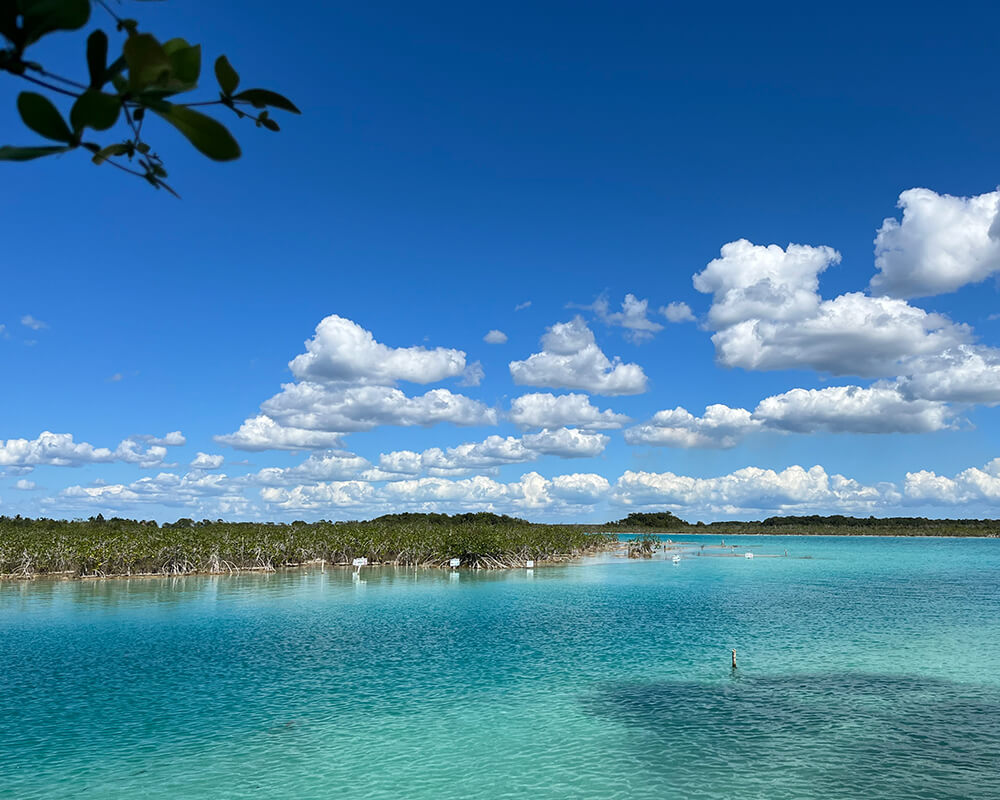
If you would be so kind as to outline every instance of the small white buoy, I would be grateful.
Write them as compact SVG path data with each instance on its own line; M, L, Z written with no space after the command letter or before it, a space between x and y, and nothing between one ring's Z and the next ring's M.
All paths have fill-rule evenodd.
M680 556L675 554L672 558L672 563L676 564L680 563L681 560Z
M534 560L530 559L526 561L526 565L525 565L527 569L533 569L535 564Z
M458 558L452 558L449 563L451 568L458 568L462 561Z
M750 559L754 558L754 554L753 553L748 551L744 554L746 559Z

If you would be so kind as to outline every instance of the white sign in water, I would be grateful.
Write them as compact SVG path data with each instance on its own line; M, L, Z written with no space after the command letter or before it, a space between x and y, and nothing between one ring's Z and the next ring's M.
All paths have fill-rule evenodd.
M355 567L360 567L368 565L369 561L368 561L367 557L361 557L359 558L354 558L351 564Z
M449 563L452 568L456 568L459 567L461 562L459 558L452 558Z
M526 563L526 568L530 569L534 568L534 564L535 564L534 560L527 560Z

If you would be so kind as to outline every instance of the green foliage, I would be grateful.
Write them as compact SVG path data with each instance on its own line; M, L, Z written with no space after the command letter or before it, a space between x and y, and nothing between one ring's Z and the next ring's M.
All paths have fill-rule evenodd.
M630 558L651 558L655 550L660 544L660 540L654 535L650 533L643 533L627 541L627 556Z
M332 564L349 565L354 558L367 557L371 563L417 566L446 566L451 558L460 558L464 568L496 568L521 566L529 559L541 561L568 557L609 545L616 537L589 533L575 526L536 525L512 518L487 514L445 515L399 514L365 522L307 524L235 523L184 518L170 524L100 517L75 521L0 517L0 575L30 576L59 573L79 576L224 572L245 569L272 569L321 559Z
M280 131L268 108L299 114L299 109L287 98L271 90L253 88L236 93L241 79L224 54L215 60L215 74L220 90L217 99L195 102L177 101L178 96L197 89L202 67L202 47L177 36L162 42L150 32L140 32L138 21L119 17L105 0L0 0L0 33L7 47L0 47L0 70L47 89L53 96L73 98L68 122L51 99L34 91L20 93L16 104L24 124L33 132L61 146L0 146L0 161L25 161L77 149L90 153L94 164L109 164L176 194L163 180L168 175L161 159L146 140L143 125L149 111L178 130L198 152L217 162L240 158L240 146L224 124L191 106L214 106L231 110L239 119L248 118L259 128ZM121 53L109 64L110 40L107 32L97 28L87 36L85 51L87 83L49 73L38 63L25 59L26 48L53 32L79 30L90 21L92 3L107 12L121 41ZM85 131L110 131L121 124L125 138L107 144L83 139Z
M46 146L24 147L0 146L0 161L26 161L54 154L66 152L72 148L61 146Z
M603 527L635 531L645 529L660 530L672 530L688 528L689 523L668 512L641 513L633 512L623 519L608 523Z
M232 67L226 56L223 55L218 57L215 63L215 74L222 93L226 96L231 96L237 88L239 84L239 75Z
M221 123L211 117L184 106L164 103L153 109L156 113L180 131L199 152L214 160L223 161L237 159L241 153L238 143Z
M18 97L17 106L21 117L26 126L43 137L60 142L72 143L74 138L72 132L56 107L46 97L34 92L21 92Z

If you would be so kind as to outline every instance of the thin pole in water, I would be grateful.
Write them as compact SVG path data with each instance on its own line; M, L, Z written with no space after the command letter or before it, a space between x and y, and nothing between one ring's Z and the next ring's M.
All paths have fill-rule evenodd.
M736 654L736 650L732 648L731 653L732 660L731 665L732 670L737 670Z

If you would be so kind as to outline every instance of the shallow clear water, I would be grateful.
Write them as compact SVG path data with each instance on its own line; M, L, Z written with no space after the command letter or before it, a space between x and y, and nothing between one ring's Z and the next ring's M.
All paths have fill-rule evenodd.
M1000 540L806 537L725 537L763 554L788 552L788 558L726 558L686 554L680 564L601 557L570 565L484 574L366 568L362 582L339 569L228 577L0 583L0 797L425 798L1000 798ZM731 647L738 648L739 670L730 671ZM718 536L686 540L717 544Z

